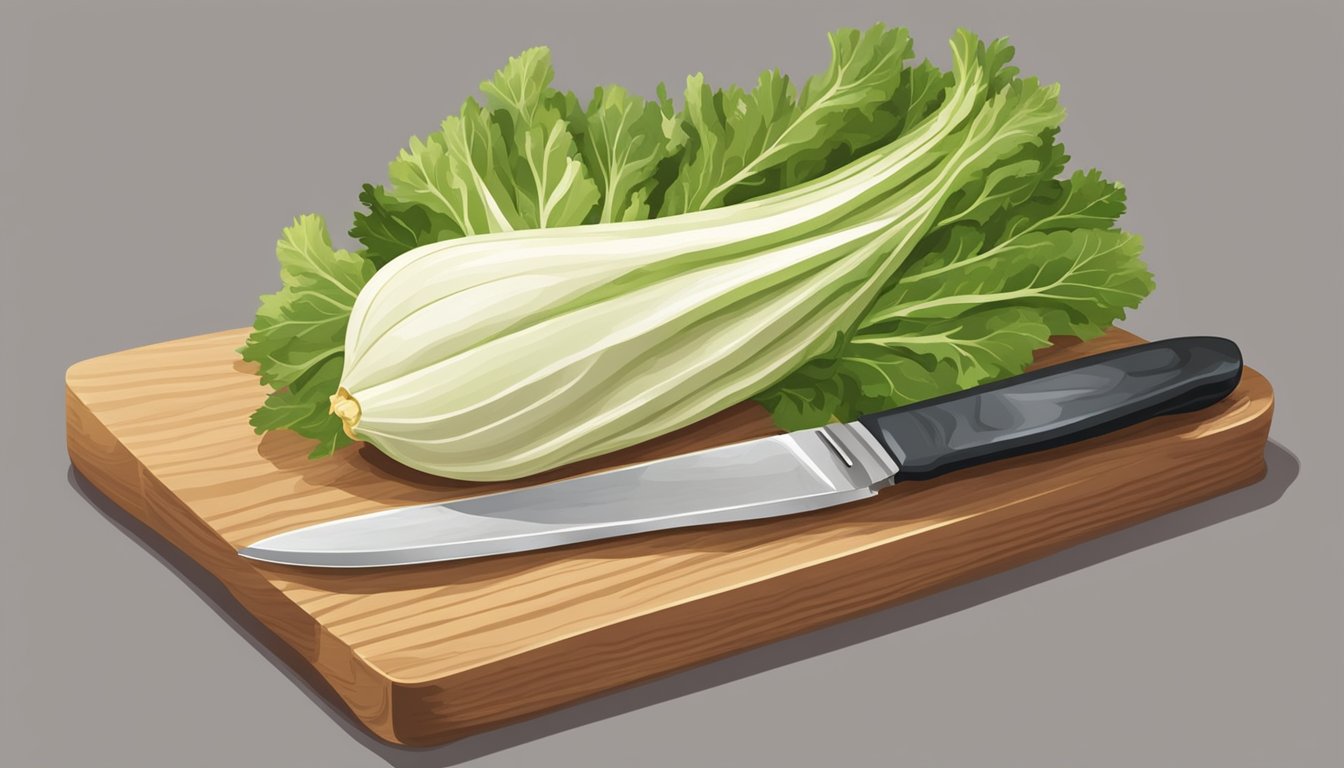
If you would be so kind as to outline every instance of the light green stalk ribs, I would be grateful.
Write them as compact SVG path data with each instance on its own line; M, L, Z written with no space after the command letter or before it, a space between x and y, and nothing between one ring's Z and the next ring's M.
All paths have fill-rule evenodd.
M432 474L468 480L497 480L524 476L622 448L679 428L759 393L848 339L918 242L936 224L950 197L978 175L1029 145L1038 144L1062 117L1054 89L1027 79L993 90L994 53L964 31L953 40L953 78L938 109L899 138L814 181L745 202L654 219L475 235L419 247L391 261L360 290L347 327L343 369L333 407L351 436L369 441L397 461ZM536 179L537 190L570 182L564 163L518 169ZM721 194L722 183L677 192L667 200L688 210ZM551 211L541 202L524 217L545 222ZM521 140L545 143L549 137L539 131ZM704 178L743 173L719 169Z

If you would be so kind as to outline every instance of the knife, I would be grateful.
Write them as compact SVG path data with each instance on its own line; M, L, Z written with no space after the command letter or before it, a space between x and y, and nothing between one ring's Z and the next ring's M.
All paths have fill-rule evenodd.
M244 557L281 564L326 567L368 567L406 565L505 554L665 529L792 515L868 498L899 479L926 479L953 470L1093 437L1160 415L1201 409L1222 399L1236 388L1242 369L1241 352L1231 340L1214 337L1186 337L1140 345L1080 359L942 397L840 423L743 442L520 489L440 503L385 510L305 527L266 538L240 550Z

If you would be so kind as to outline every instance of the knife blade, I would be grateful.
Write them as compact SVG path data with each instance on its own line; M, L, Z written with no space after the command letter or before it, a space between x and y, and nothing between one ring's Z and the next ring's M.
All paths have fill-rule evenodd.
M390 509L304 527L260 540L238 551L246 558L288 565L347 568L407 565L505 554L666 529L749 520L810 512L867 498L899 479L924 479L972 465L1081 440L1164 414L1206 408L1236 389L1242 370L1241 354L1234 342L1219 337L1187 337L1135 346L1085 358L920 403L825 426L728 445L525 488L440 503Z

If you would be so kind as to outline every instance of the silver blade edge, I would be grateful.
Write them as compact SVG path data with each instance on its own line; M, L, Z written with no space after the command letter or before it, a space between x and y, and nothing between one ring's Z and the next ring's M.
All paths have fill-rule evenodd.
M448 502L385 510L318 524L268 537L238 551L244 557L278 564L344 568L409 565L520 552L651 531L797 514L867 498L892 482L899 468L865 427L851 422L743 442L539 485Z

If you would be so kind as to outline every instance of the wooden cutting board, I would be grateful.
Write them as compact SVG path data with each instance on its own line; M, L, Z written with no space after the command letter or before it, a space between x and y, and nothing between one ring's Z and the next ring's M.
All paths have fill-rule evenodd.
M236 549L285 530L381 508L459 497L527 483L481 485L441 480L401 468L367 447L345 449L329 459L309 461L307 442L288 433L256 436L246 422L266 393L235 353L247 331L233 330L125 351L81 362L67 373L68 450L75 467L107 496L218 577L242 605L309 661L372 731L388 741L422 745L443 742L1008 568L1107 532L1255 482L1262 477L1273 399L1268 381L1248 368L1235 394L1207 410L1157 419L1092 441L955 473L932 481L899 483L873 499L826 511L785 518L658 533L502 557L392 569L341 571L267 565L238 557ZM762 409L748 403L646 445L534 479L528 483L775 433ZM1040 365L1140 342L1122 330L1085 343L1062 342L1038 357Z

